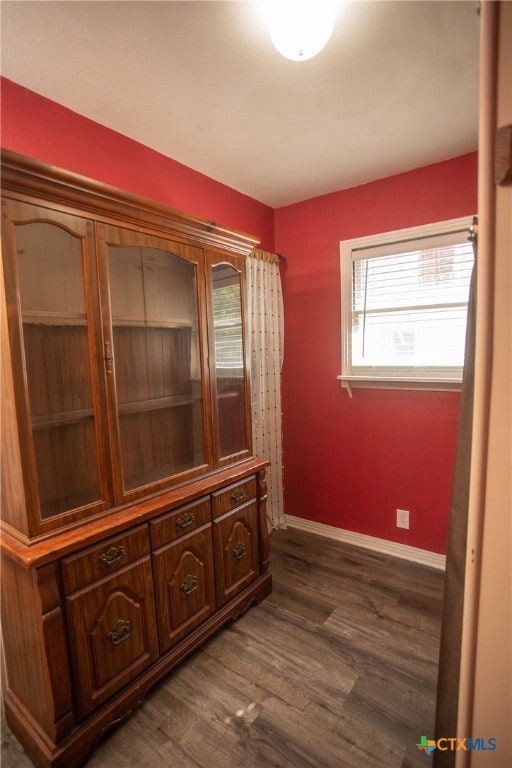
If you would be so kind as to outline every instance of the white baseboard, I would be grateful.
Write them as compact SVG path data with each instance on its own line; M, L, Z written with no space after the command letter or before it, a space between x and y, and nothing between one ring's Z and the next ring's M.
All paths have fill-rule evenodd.
M444 570L446 565L446 556L425 550L398 543L343 529L290 515L286 515L286 522L289 527L309 532L349 544L365 548L396 557L408 560L440 570Z

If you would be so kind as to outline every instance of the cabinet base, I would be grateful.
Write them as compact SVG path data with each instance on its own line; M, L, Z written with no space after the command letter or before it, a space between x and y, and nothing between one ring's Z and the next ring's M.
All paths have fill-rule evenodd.
M38 768L78 768L85 763L102 735L130 715L136 707L140 705L148 691L163 678L188 655L197 649L224 624L241 616L253 603L262 601L272 590L272 575L268 573L260 577L236 597L202 624L198 628L141 674L127 687L80 724L58 744L54 744L12 693L8 689L5 696L6 720L15 735L24 747L31 759Z

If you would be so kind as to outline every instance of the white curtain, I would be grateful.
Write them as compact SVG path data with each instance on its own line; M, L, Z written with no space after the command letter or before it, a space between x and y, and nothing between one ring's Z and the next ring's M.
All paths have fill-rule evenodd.
M253 254L247 259L248 329L251 370L251 399L254 454L270 460L271 464L267 471L268 498L267 503L267 519L269 530L286 528L283 499L282 456L281 370L283 358L283 305L278 256L255 248Z

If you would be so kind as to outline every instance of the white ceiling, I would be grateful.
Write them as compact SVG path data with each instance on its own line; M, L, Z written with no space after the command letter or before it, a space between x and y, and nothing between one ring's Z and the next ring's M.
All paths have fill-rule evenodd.
M472 0L449 1L363 0L341 3L333 36L322 53L310 61L295 63L284 59L273 49L259 14L250 0L94 1L1 1L2 75L275 208L463 154L477 149L478 53L479 18Z

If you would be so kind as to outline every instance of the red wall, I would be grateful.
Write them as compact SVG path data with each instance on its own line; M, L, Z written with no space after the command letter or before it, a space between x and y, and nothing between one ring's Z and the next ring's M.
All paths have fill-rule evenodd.
M263 249L273 250L273 210L265 205L103 126L79 115L6 79L1 77L1 92L2 122L1 141L2 147L145 197L235 230L259 237Z
M341 370L340 297L340 240L474 214L477 208L477 154L473 154L283 208L275 212L275 249L284 255L283 284L285 307L285 352L283 374L285 513L439 553L445 553L460 397L459 393L355 389L352 400L336 379ZM410 510L410 531L395 528L395 508Z

